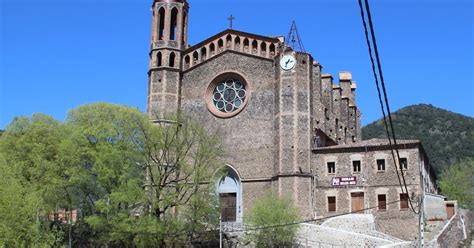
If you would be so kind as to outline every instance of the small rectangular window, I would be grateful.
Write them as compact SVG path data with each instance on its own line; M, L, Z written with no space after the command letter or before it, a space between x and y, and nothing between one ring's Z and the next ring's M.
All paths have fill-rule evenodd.
M336 198L335 196L331 196L329 197L328 198L328 212L335 212L336 210Z
M378 210L381 211L385 211L386 209L386 195L384 194L382 194L377 196L378 200Z
M354 160L353 162L352 160L353 172L356 173L360 173L361 169L361 161L359 160Z
M407 158L400 158L399 162L400 170L406 170L408 169L408 165Z
M377 170L380 171L385 171L385 159L378 159L376 160L377 166Z
M406 209L408 209L408 195L407 193L404 193L400 194L400 208L401 210Z
M334 174L335 172L335 162L328 162L327 165L328 170L328 174Z

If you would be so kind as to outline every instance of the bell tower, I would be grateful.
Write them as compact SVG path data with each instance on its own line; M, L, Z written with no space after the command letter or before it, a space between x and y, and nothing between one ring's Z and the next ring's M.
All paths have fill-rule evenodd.
M162 119L166 113L178 112L180 106L182 61L182 53L187 47L187 30L188 12L189 6L186 0L154 0L152 7L152 24L151 43L149 56L150 60L148 75L148 87L147 112L153 120Z

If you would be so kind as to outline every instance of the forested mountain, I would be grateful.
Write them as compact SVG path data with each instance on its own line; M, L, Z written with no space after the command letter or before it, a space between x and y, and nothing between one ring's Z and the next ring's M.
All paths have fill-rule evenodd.
M445 167L449 166L455 162L469 157L474 158L474 118L466 116L425 104L418 104L405 107L393 113L392 116L397 139L417 139L422 141L422 144L429 157L431 163L434 167L437 174L439 175ZM363 139L380 138L386 138L386 132L384 127L383 118L361 128Z

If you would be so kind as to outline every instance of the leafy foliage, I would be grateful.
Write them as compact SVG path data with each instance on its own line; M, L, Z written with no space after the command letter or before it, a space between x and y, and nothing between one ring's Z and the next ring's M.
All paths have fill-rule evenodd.
M474 209L474 187L472 179L474 175L474 159L467 159L456 163L448 168L441 174L441 178L439 182L439 185L443 194L447 196L451 200L457 200L459 205L465 208Z
M248 219L246 224L250 229L248 236L248 240L255 242L257 247L292 247L292 244L296 236L298 225L285 225L299 220L299 216L298 209L294 206L290 197L279 197L273 194L269 193L262 197L256 200L253 207L250 211ZM258 227L272 227L259 229ZM257 230L250 230L253 228Z
M0 225L1 245L21 246L27 244L36 244L48 246L61 245L66 239L66 234L70 227L74 238L73 246L115 246L120 247L181 245L217 224L217 218L210 212L216 212L217 205L214 199L212 177L220 175L218 157L220 146L218 137L210 135L201 127L186 117L169 117L172 121L165 125L155 125L142 113L135 109L111 104L100 103L82 106L70 111L65 122L61 123L46 115L36 114L30 118L20 117L14 120L0 137L0 167L1 173ZM46 217L51 210L76 208L81 210L81 219L74 226L61 224L59 229L52 229Z
M474 118L465 116L435 107L431 105L421 104L406 107L394 112L392 116L395 131L398 139L420 139L435 170L438 175L452 164L466 158L474 158ZM386 138L386 135L383 120L381 119L362 128L363 139L380 138Z

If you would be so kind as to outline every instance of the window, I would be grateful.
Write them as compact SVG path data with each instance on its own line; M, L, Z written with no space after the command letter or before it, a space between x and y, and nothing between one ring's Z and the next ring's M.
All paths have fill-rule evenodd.
M159 40L163 40L164 36L164 28L165 16L165 12L164 8L160 8L158 12L159 14L158 34Z
M156 63L157 67L160 67L162 64L162 56L161 52L158 52L156 57L157 59Z
M169 67L174 67L175 61L175 53L173 52L171 52L169 58Z
M249 98L248 85L244 79L239 75L235 73L227 73L220 75L210 83L206 92L206 99L208 108L215 116L223 118L228 118L236 115L244 108Z
M381 211L385 211L386 209L386 195L384 194L382 194L377 196L378 202L378 210Z
M335 172L335 162L327 162L328 174L334 174Z
M336 197L334 196L330 196L327 198L328 204L328 212L335 212L336 210Z
M354 160L353 162L352 160L353 172L356 173L360 173L361 169L361 161L359 160Z
M385 171L385 159L378 159L376 160L377 166L377 170L380 171Z
M408 209L408 194L406 193L401 193L400 196L400 208L401 210Z
M217 84L214 90L213 95L213 102L216 108L220 111L226 113L232 112L241 107L245 99L246 93L245 86L239 79L230 78Z
M177 24L177 20L178 10L175 8L173 8L171 12L170 27L170 40L176 40L176 34Z
M407 158L400 158L399 162L400 170L406 170L408 169L408 165Z

